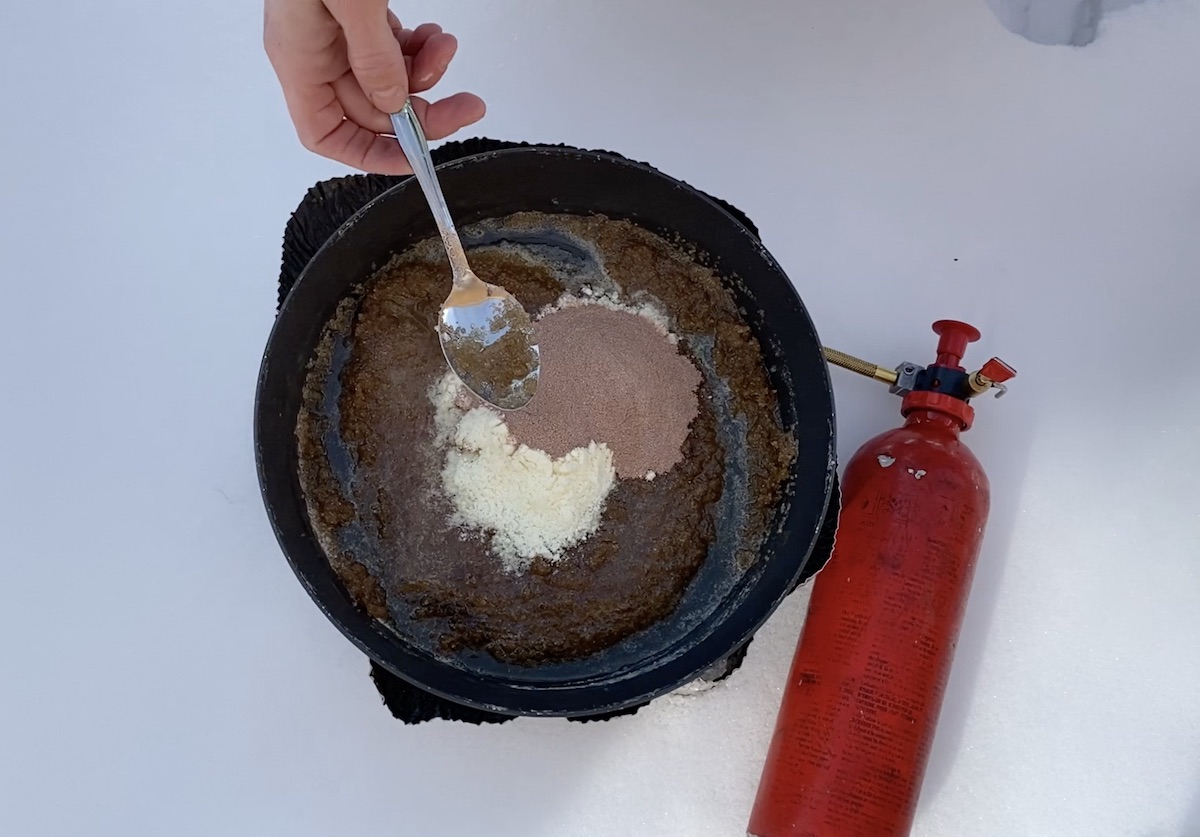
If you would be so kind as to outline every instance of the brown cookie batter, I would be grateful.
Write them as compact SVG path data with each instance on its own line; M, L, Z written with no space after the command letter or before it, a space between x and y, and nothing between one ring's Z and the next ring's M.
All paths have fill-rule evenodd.
M478 649L506 663L529 665L581 658L610 646L670 615L706 557L716 534L716 508L724 487L726 453L719 439L712 382L705 380L697 390L700 408L683 445L682 461L653 480L623 478L609 496L599 530L556 563L537 559L526 574L508 574L483 538L461 532L446 523L452 509L440 491L441 454L433 448L433 408L427 391L446 369L434 328L450 272L434 241L394 260L364 285L357 301L348 299L330 325L310 369L297 434L302 456L301 476L315 529L336 571L361 607L420 644L417 633L430 630L439 653ZM716 275L678 248L627 222L526 214L497 222L506 229L553 227L590 246L625 299L646 295L669 315L682 352L697 360L695 335L710 340L710 364L728 386L729 408L746 429L748 509L737 559L743 568L757 553L796 450L778 423L775 395L766 376L760 349ZM550 267L499 247L471 253L476 273L509 289L531 312L554 303L564 291L563 278ZM336 340L342 333L350 336L349 360L340 374L340 431L356 473L346 497L335 475L325 435L331 429L324 398ZM343 526L357 518L365 524L373 544L346 541Z

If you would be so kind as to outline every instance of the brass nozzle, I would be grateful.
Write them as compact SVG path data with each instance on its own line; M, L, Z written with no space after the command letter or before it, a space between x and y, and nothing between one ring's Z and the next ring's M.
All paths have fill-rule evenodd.
M968 376L968 385L971 390L973 395L978 396L986 392L994 386L993 382L979 371Z
M823 348L825 359L830 363L862 375L890 385L895 385L898 380L898 374L895 370L886 369L830 348Z

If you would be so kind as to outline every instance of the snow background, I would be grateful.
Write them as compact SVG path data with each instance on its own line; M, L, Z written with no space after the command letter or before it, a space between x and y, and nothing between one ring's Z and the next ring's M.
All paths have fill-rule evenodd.
M795 281L827 343L883 364L932 359L932 319L964 317L985 332L971 358L1000 354L1021 371L1004 401L983 403L969 440L993 479L994 511L914 832L915 836L1200 835L1200 433L1200 380L1191 332L1200 304L1200 1L1121 2L785 0L574 3L413 0L395 8L406 23L437 20L460 37L460 55L444 86L483 94L491 113L471 134L614 148L738 204L761 226L765 242ZM806 600L799 592L769 621L736 677L706 694L666 698L634 717L596 725L524 720L491 729L444 723L404 728L381 707L363 659L312 606L279 553L261 508L251 453L251 407L260 353L271 324L282 226L310 183L344 171L299 149L262 49L258 3L63 2L0 5L1 136L0 303L7 406L0 418L0 833L7 835L464 835L577 837L742 834ZM842 458L896 420L897 403L881 386L836 373Z

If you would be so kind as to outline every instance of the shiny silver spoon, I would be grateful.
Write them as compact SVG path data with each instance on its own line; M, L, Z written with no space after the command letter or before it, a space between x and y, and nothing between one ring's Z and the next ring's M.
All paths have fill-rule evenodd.
M400 111L390 115L397 139L412 168L430 207L449 258L453 276L452 290L440 309L438 331L443 353L450 367L469 390L483 400L503 410L517 410L527 405L536 391L540 370L540 351L533 334L531 319L519 302L500 286L484 282L472 272L441 190L423 130L410 104L406 103Z

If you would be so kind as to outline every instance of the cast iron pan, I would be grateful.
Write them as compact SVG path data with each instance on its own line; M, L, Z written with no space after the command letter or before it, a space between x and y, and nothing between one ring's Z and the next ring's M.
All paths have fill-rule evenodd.
M312 530L298 475L298 452L294 434L307 363L339 301L394 254L437 233L416 182L406 180L366 205L339 229L314 256L283 303L262 360L256 406L255 441L260 483L268 514L282 548L302 584L331 621L377 664L421 689L479 710L514 715L597 715L636 705L682 685L744 644L803 575L822 528L836 475L833 400L826 366L813 325L789 280L751 232L708 197L646 166L603 153L541 147L504 150L471 156L439 167L443 189L460 228L520 211L603 215L632 221L662 236L692 243L723 276L761 345L780 401L781 418L798 440L799 452L785 497L757 564L742 573L729 572L718 520L718 542L673 615L640 634L581 661L530 668L501 665L486 655L468 654L453 660L434 654L418 627L397 633L358 609L333 571ZM563 250L564 241L527 241L532 246Z

